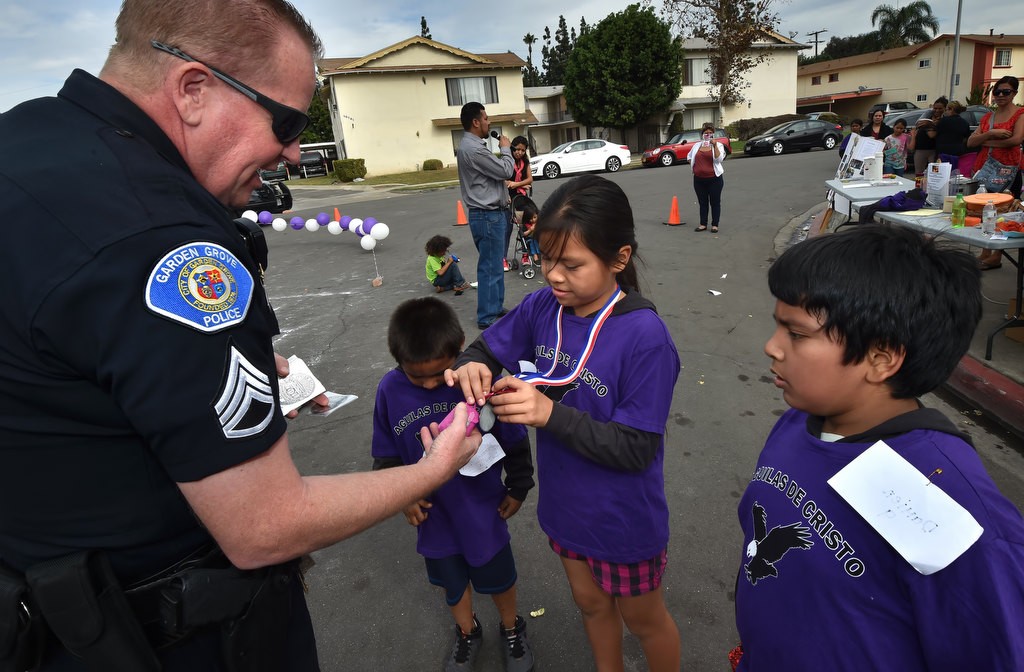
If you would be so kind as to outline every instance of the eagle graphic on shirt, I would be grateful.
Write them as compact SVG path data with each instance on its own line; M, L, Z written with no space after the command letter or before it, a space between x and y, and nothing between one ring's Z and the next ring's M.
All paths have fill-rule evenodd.
M752 507L752 514L754 527L753 540L747 545L746 554L751 559L744 567L746 575L752 586L756 585L757 581L770 576L777 577L778 573L775 565L790 549L806 550L814 544L810 539L810 529L798 522L783 526L776 526L767 532L766 511L756 501Z

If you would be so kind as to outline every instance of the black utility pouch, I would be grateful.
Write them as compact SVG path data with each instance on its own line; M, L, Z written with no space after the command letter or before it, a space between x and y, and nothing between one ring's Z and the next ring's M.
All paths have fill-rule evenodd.
M264 580L241 616L224 622L221 628L223 657L228 672L279 672L286 669L288 662L285 658L294 581L298 580L295 562L267 568Z
M89 669L99 672L159 672L161 665L129 605L105 554L90 551L77 553L33 566L25 574L34 598L52 631L69 652L81 659Z
M12 570L4 564L0 562L0 672L23 672L37 668L41 658L45 636L45 628L41 616L36 611L30 600L29 587L24 577Z

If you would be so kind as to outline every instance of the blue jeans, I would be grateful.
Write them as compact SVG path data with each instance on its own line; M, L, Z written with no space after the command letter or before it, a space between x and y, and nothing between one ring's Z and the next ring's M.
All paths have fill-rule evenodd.
M448 290L463 285L465 281L457 262L453 262L444 274L440 274L434 279L433 286Z
M468 218L474 243L479 253L477 271L478 293L477 323L483 325L489 325L496 321L503 305L505 289L504 285L503 266L505 236L508 219L506 210L482 210L470 207Z
M724 185L724 177L704 178L693 176L693 183L699 206L699 226L707 226L709 206L711 213L711 225L718 228L721 211L721 196Z

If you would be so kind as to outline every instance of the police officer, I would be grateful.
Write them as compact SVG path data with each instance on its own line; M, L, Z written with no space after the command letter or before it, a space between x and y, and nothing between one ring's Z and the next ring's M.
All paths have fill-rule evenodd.
M0 116L0 157L0 192L5 193L5 243L0 249L0 273L7 297L0 304L0 564L9 578L29 577L13 612L0 602L0 630L41 611L47 618L42 670L81 670L103 640L116 642L104 655L127 647L119 639L143 629L164 670L274 669L240 665L255 657L244 640L233 661L221 661L225 638L248 639L240 613L258 612L255 601L235 604L234 586L262 585L272 567L285 595L261 621L287 664L276 669L317 670L318 666L309 614L291 567L293 559L362 531L436 489L470 458L480 439L462 437L466 411L460 406L454 427L434 439L420 464L385 471L303 478L291 460L285 420L277 402L279 369L270 341L279 329L262 285L261 268L230 215L259 183L257 170L299 160L299 141L315 86L314 60L323 56L321 43L305 19L285 0L125 0L116 23L116 41L98 78L75 69L56 98L31 100ZM221 610L194 607L188 592L206 590L189 568L219 554L238 581L216 594ZM76 609L104 611L95 642L56 612L66 602ZM143 669L142 663L92 663L92 669ZM138 624L118 610L127 602ZM113 579L124 591L103 591ZM171 582L175 609L166 611ZM78 595L92 590L101 596L98 601Z

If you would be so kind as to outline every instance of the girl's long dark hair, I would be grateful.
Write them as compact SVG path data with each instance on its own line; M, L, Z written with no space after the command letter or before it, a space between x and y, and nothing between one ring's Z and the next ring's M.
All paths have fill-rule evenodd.
M539 216L535 234L547 254L551 247L563 247L570 234L575 234L584 245L609 267L618 261L619 250L624 246L630 246L632 253L624 269L616 275L620 286L639 292L639 285L636 264L638 244L636 240L633 215L627 196L616 183L596 175L585 175L573 179L560 186L545 202Z

